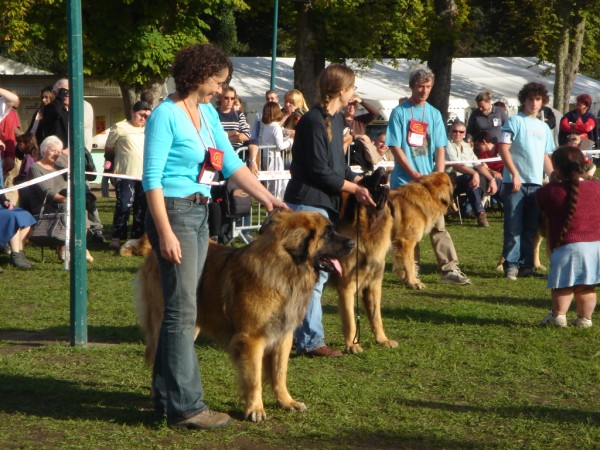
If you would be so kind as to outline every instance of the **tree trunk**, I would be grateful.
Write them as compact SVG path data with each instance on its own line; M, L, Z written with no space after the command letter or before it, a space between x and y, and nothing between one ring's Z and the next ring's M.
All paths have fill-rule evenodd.
M140 100L140 96L144 91L147 96L152 98L151 106L153 107L157 105L166 95L164 84L164 79L160 78L156 78L149 81L145 89L122 82L119 82L119 87L122 95L125 117L129 120L131 117L131 110L136 101Z
M578 14L571 18L569 17L568 10L563 16L564 22L559 45L555 62L556 66L554 92L554 107L563 113L567 112L569 108L571 92L579 67L580 62L586 23L586 19Z
M318 43L316 34L311 26L310 16L312 7L310 2L297 2L298 18L296 53L296 58L294 64L294 88L300 90L303 94L310 107L318 102L318 91L317 82L318 76L325 66L325 57L318 49Z
M435 12L440 19L437 26L435 27L436 31L432 37L428 54L428 66L433 72L435 76L435 81L431 92L428 101L441 112L445 124L448 118L449 99L451 88L452 60L457 48L456 43L456 33L454 29L455 17L457 13L457 8L454 0L435 0Z

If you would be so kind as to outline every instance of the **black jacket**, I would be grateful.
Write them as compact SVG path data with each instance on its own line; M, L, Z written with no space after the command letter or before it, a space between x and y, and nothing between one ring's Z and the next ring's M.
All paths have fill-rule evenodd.
M323 109L319 106L315 106L301 118L296 127L294 141L292 149L291 178L287 186L284 198L286 202L322 208L328 211L331 219L336 219L341 203L341 189L345 180L352 181L355 175L347 165L343 149L343 140L344 118L339 112L332 116L327 113L331 123L332 135L332 141L328 139Z

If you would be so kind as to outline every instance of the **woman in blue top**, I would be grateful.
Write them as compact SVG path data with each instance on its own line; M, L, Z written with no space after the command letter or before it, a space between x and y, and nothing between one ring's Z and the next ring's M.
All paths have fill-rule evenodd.
M167 416L169 426L175 428L202 429L226 426L231 420L227 414L210 411L203 401L203 390L194 346L197 286L204 266L208 244L208 202L210 194L210 168L221 170L225 177L232 177L237 185L257 199L268 211L285 205L266 190L251 173L234 152L215 110L209 103L214 94L218 94L231 78L232 64L221 49L211 45L194 45L179 51L171 70L177 92L172 94L152 112L145 131L144 166L142 183L146 194L149 210L146 220L147 235L158 258L160 280L165 306L153 371L153 391L156 411Z

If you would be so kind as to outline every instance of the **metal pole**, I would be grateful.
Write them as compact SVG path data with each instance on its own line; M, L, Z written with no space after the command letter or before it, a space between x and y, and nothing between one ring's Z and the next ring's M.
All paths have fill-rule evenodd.
M270 89L273 90L275 89L276 63L277 51L277 42L278 20L278 0L275 0L274 5L273 35L272 46L271 76L270 81Z
M71 253L70 288L70 322L71 346L87 346L87 294L86 237L85 180L83 118L83 72L81 0L69 0L67 5L68 39L68 46L69 56L68 60L70 88L69 123L70 130L69 135L69 160L71 200L71 236L70 247Z

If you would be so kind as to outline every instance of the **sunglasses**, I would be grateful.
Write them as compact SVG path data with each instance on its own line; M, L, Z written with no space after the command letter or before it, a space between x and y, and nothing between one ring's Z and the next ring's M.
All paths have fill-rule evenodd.
M221 97L225 100L233 100L236 98L234 97Z
M456 133L463 134L465 133L465 130L451 130L452 133Z

